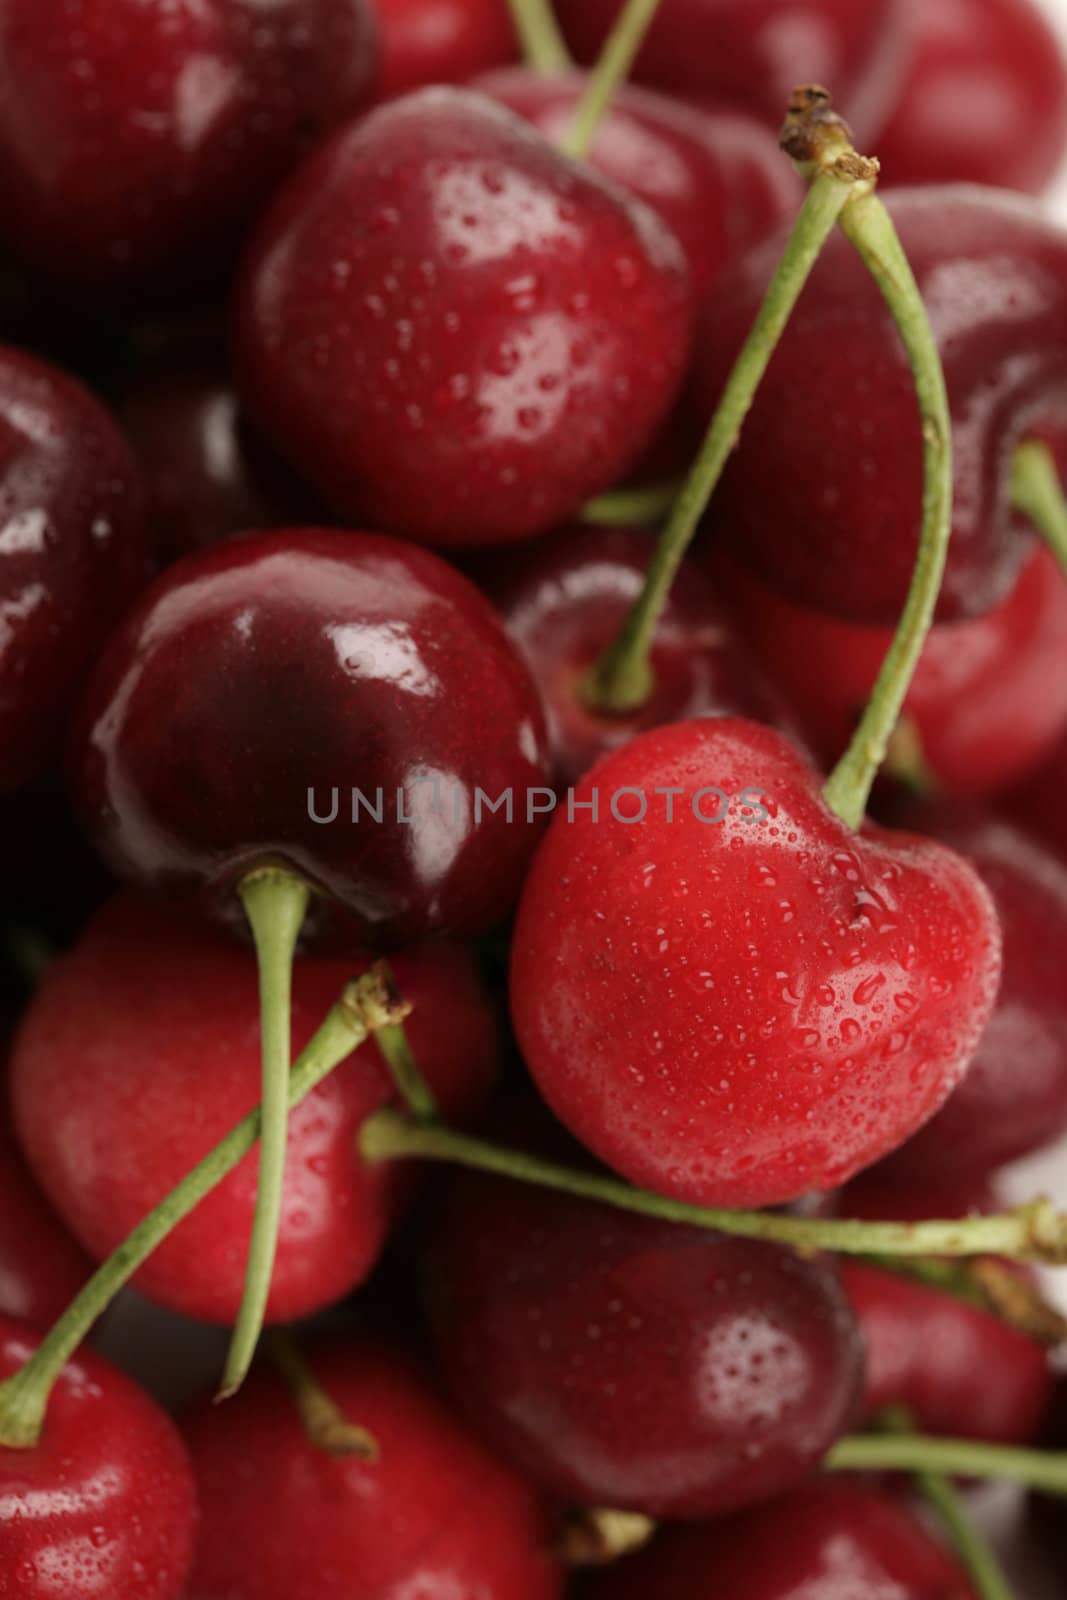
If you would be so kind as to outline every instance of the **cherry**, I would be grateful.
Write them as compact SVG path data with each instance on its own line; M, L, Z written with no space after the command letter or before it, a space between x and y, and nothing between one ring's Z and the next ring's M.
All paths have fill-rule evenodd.
M62 1225L33 1180L11 1131L0 1121L0 1316L18 1318L45 1328L59 1316L87 1278L93 1266Z
M0 184L6 200L0 225L12 254L77 293L188 293L223 267L256 211L317 130L348 114L367 97L374 70L374 25L369 0L274 0L267 10L256 0L203 0L195 6L146 5L134 0L9 0L0 27Z
M252 240L238 296L236 335L243 395L271 440L337 509L427 542L461 547L519 538L553 527L618 479L638 456L671 402L689 350L690 288L680 247L656 216L588 169L556 152L527 125L482 95L440 88L393 101L326 143L287 186Z
M967 181L1037 192L1054 176L1067 147L1067 69L1055 34L1034 0L941 0L914 8L912 60L903 93L888 127L880 134L877 147L885 181L890 184Z
M85 1352L67 1364L54 1388L42 1439L30 1450L0 1449L0 1592L29 1600L84 1600L91 1595L121 1595L123 1600L175 1600L182 1594L191 1558L196 1519L194 1484L187 1455L171 1422L143 1392L99 1356ZM15 1372L37 1347L40 1337L13 1319L0 1319L0 1377Z
M187 909L120 897L99 913L73 951L49 968L26 1015L12 1057L12 1091L19 1130L34 1174L74 1233L97 1259L107 1255L172 1186L259 1100L259 1048L256 968L253 958ZM355 1134L368 1114L395 1097L390 1077L372 1040L345 1060L290 1116L280 1238L266 1310L270 1320L292 1320L336 1302L367 1275L410 1180L361 1164L354 1153ZM459 947L442 944L395 957L396 981L415 1007L407 1031L436 1096L457 1115L469 1114L485 1093L495 1057L495 1028L469 956ZM232 1322L240 1296L257 1182L257 1159L249 1155L150 1256L134 1282L158 1303L209 1321ZM364 957L302 958L296 963L292 1009L293 1041L302 1047Z
M868 272L844 236L829 240L779 345L713 503L711 522L735 556L779 592L798 603L856 621L893 624L900 612L914 566L921 497L922 441L913 384L894 325ZM1011 514L1010 462L1016 444L1036 435L1055 446L1067 421L1059 353L1067 320L1067 238L1023 202L985 191L930 189L889 193L885 200L915 273L941 351L952 409L955 486L953 531L939 615L946 620L988 611L1010 592L1033 544L1029 527ZM782 249L777 238L749 255L709 301L698 338L694 394L701 415L709 414Z
M0 790L14 789L40 774L50 763L62 741L71 700L112 623L146 575L141 484L128 446L105 411L79 383L21 350L0 346L0 675Z
M685 251L697 296L702 298L728 262L795 214L799 203L799 185L769 131L748 117L727 111L689 106L652 91L626 85L618 90L600 124L588 158L594 167L655 209L672 229ZM563 143L587 82L586 74L548 74L518 67L481 77L476 86L535 125L552 144Z
M577 1137L622 1176L655 1192L706 1204L764 1206L837 1185L899 1144L940 1106L961 1078L992 1008L999 974L999 942L992 902L973 869L942 844L878 829L854 835L820 797L814 771L780 734L752 723L722 718L682 723L642 734L608 757L577 788L574 805L555 819L526 881L515 930L511 976L512 1015L527 1063L550 1106Z
M368 1429L380 1449L376 1461L329 1456L310 1441L278 1376L257 1369L241 1394L223 1408L205 1405L185 1419L185 1431L204 1508L190 1594L244 1600L389 1600L402 1594L432 1600L477 1596L479 1600L555 1600L563 1593L560 1571L547 1555L549 1524L535 1495L513 1471L488 1453L447 1411L413 1362L393 1349L352 1339L310 1346L306 1355L315 1376L344 1415Z
M905 713L918 737L923 765L936 783L957 794L987 794L1016 779L1047 751L1067 720L1067 587L1053 555L1039 548L1027 561L1008 597L982 616L933 626L905 702ZM786 699L820 759L831 764L846 747L883 662L891 637L891 629L847 621L791 602L742 569L724 552L716 551L712 566L715 583L757 660Z
M640 1554L608 1569L589 1587L590 1600L715 1600L728 1595L730 1600L935 1600L978 1600L962 1570L899 1500L846 1481L823 1481L736 1517L702 1526L667 1530Z
M379 66L376 91L380 100L428 85L464 82L483 72L514 60L518 46L507 0L374 0L379 32Z

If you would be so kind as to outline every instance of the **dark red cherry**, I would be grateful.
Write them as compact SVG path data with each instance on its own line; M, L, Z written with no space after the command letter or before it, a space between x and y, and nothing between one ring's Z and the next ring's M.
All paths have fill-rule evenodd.
M902 1142L943 1103L962 1075L992 1008L999 974L999 937L991 898L971 866L940 843L875 828L855 835L825 806L815 772L781 734L753 723L716 717L643 733L599 764L577 787L573 821L560 811L537 854L520 902L512 953L511 1010L526 1061L549 1105L574 1134L612 1168L654 1192L709 1204L765 1206L836 1185Z
M847 240L839 233L825 247L768 370L711 508L711 524L740 562L795 602L856 621L893 624L900 613L914 566L922 495L922 444L914 387L900 339L875 282ZM989 191L931 188L887 193L886 200L925 301L945 368L953 421L955 500L952 537L939 614L945 620L982 613L1007 597L1034 543L1030 527L1011 514L1009 471L1013 448L1026 436L1062 447L1067 418L1064 352L1067 347L1067 235L1026 202ZM698 338L693 391L699 416L709 416L782 251L778 237L751 253L708 302Z
M832 85L835 101L864 140L881 127L895 104L902 76L909 8L899 0L717 0L662 0L635 65L635 79L672 93L717 104L729 104L754 113L777 129L794 88L803 82ZM582 62L595 61L619 12L618 0L560 0L556 8L569 42Z
M865 1600L978 1600L964 1572L899 1500L854 1483L828 1478L745 1514L698 1527L666 1530L642 1553L607 1568L589 1587L589 1600L723 1600Z
M516 59L518 43L507 0L374 0L379 36L379 64L375 90L380 100L429 85L465 82L478 74Z
M0 1449L0 1593L24 1600L87 1600L91 1595L125 1600L177 1600L185 1591L196 1525L195 1490L187 1454L172 1423L148 1396L102 1358L86 1351L65 1365L51 1394L41 1441L31 1449ZM40 1340L26 1325L5 1317L0 1322L0 1377L10 1376L30 1357Z
M34 1182L7 1121L6 1105L0 1123L0 1316L18 1318L45 1329L56 1320L88 1278L94 1266L71 1237Z
M104 409L79 383L21 350L0 346L0 777L0 790L10 790L39 775L61 746L70 705L110 626L146 575L142 488L129 447Z
M231 541L186 558L158 579L110 642L83 705L72 765L76 804L89 833L116 872L158 889L199 888L228 904L237 881L256 863L279 860L344 905L375 939L402 940L428 931L482 930L504 915L514 900L543 821L529 797L545 779L543 719L535 687L487 602L470 583L430 552L371 533L302 529ZM513 809L490 809L502 794L513 796Z
M496 1178L465 1176L453 1183L427 1250L430 1304L440 1358L457 1400L493 1446L553 1495L567 1502L682 1518L717 1515L782 1493L807 1475L852 1421L862 1382L863 1350L832 1266L774 1246L654 1221Z
M468 546L520 538L554 527L626 473L667 411L688 357L691 293L681 248L657 216L586 167L561 155L520 119L479 94L439 88L393 101L326 143L302 168L267 215L248 252L237 302L237 345L243 397L275 444L338 511L432 544Z
M979 617L935 624L928 637L904 707L918 737L924 766L938 784L954 794L986 795L1017 779L1047 752L1067 722L1067 584L1054 556L1041 547L1029 557L1007 598ZM833 617L783 598L721 551L716 550L711 569L717 587L761 668L778 688L819 758L829 766L843 753L868 700L892 638L892 629Z
M671 227L686 253L696 294L702 298L725 265L798 211L800 196L797 179L784 160L773 135L753 119L728 111L690 106L653 91L626 85L619 89L600 124L588 158L595 168L651 206ZM551 74L518 67L479 78L477 87L534 124L552 144L563 143L587 82L585 73Z
M374 69L374 25L369 0L199 0L196 4L144 4L142 0L8 0L0 17L0 188L5 196L0 229L13 255L80 296L90 293L189 292L222 269L257 209L316 132L360 105L370 90Z
M268 1367L255 1371L237 1396L223 1407L203 1404L183 1424L204 1509L190 1593L198 1598L225 1594L231 1600L423 1600L560 1600L562 1573L548 1555L550 1525L533 1491L507 1466L488 1453L450 1414L415 1365L394 1349L350 1340L308 1346L305 1351L315 1377L344 1415L368 1430L379 1447L376 1461L328 1455L309 1441L290 1395Z
M881 161L883 181L889 184L965 181L1037 192L1053 177L1067 149L1067 71L1057 37L1035 0L940 0L914 6L912 55L903 93L888 127L879 135L875 152Z
M101 1259L260 1098L259 1014L255 958L186 910L123 897L102 910L72 952L50 966L28 1010L11 1057L12 1091L19 1132L36 1178L85 1247ZM365 1117L394 1097L390 1080L374 1041L367 1041L290 1114L282 1220L268 1306L270 1320L295 1320L339 1300L368 1274L410 1181L359 1161L354 1140ZM468 1116L485 1095L495 1061L495 1028L471 959L460 947L440 944L394 958L397 982L415 1008L407 1027L411 1044L434 1092L453 1115ZM203 1201L148 1259L134 1283L159 1303L208 1321L231 1322L240 1299L257 1184L258 1159L253 1153ZM344 957L297 959L291 1019L295 1054L308 1041L350 977L367 963L354 952Z

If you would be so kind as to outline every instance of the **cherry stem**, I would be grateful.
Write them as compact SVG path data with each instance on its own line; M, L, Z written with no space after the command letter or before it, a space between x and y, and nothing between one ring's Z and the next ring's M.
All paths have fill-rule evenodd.
M611 527L637 527L657 525L662 522L672 509L682 487L682 480L674 480L665 483L618 489L597 497L585 504L579 520L588 525Z
M566 71L574 64L549 0L509 0L510 11L526 63L535 70L545 73Z
M828 236L861 179L857 174L832 171L820 175L811 185L784 252L753 325L730 374L697 457L681 489L653 555L641 593L627 615L619 635L591 671L585 685L585 700L593 710L622 714L643 706L655 688L650 658L655 631L680 566L736 442L759 385L804 286Z
M164 1239L252 1150L260 1136L261 1112L258 1106L237 1124L132 1231L87 1282L23 1368L0 1384L0 1447L32 1449L40 1437L50 1392L61 1370L114 1297ZM350 984L293 1066L288 1083L288 1108L298 1104L377 1028L399 1021L407 1012L376 967Z
M586 86L562 145L564 152L576 159L583 159L591 150L597 130L617 91L626 81L649 28L659 7L660 0L627 0L613 25L595 65L587 77Z
M395 1085L415 1119L424 1122L433 1122L437 1115L436 1099L418 1067L402 1023L398 1023L379 1029L375 1035L375 1042L388 1068Z
M283 868L267 867L250 872L240 883L239 892L255 943L259 973L261 1024L261 1127L258 1184L242 1297L229 1348L219 1397L236 1393L250 1368L264 1320L275 1259L282 1207L288 1119L287 1088L291 1062L291 990L293 961L310 894L307 882Z
M377 1460L379 1455L378 1443L367 1430L349 1421L329 1395L291 1335L286 1330L274 1329L268 1337L268 1345L273 1362L290 1392L309 1441L324 1453L335 1456L356 1456L369 1461Z
M576 1568L608 1565L644 1547L656 1533L656 1522L642 1513L605 1508L573 1507L565 1513L553 1543L553 1554L566 1566Z
M654 1218L715 1230L732 1235L773 1241L799 1249L882 1256L952 1256L995 1255L1067 1265L1067 1220L1048 1199L1040 1199L1007 1213L911 1223L791 1216L777 1213L702 1207L639 1190L619 1179L565 1168L526 1153L497 1146L439 1124L415 1123L388 1107L372 1115L362 1126L358 1143L363 1157L371 1162L410 1157L439 1160L533 1184Z
M1024 441L1015 450L1011 466L1011 496L1014 507L1031 521L1055 556L1063 571L1067 576L1067 505L1057 465L1049 447L1041 440Z
M831 1471L853 1472L857 1471L923 1473L970 1478L1013 1481L1058 1497L1067 1497L1067 1453L985 1443L980 1441L913 1434L888 1436L871 1434L847 1437L839 1441L824 1460L824 1466Z
M948 1260L936 1258L886 1257L873 1254L865 1259L865 1264L923 1284L984 1311L1039 1343L1055 1348L1067 1342L1067 1318L1045 1301L1035 1285L1003 1263L991 1257L966 1260Z

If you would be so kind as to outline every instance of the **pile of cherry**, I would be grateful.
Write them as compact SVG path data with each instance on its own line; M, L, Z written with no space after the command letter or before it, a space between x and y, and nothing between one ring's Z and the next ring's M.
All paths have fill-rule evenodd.
M1067 1243L1057 1197L1007 1204L1000 1172L1067 1133L1067 238L1035 201L1067 151L1067 70L1032 0L565 0L97 0L0 0L0 1017L0 1596L48 1600L1007 1600L1067 1593L1067 1402L1056 1372L1067 1323L1047 1296ZM197 1372L198 1323L226 1330L220 1395L157 1399L92 1346L144 1373L131 1282ZM973 1509L979 1480L1014 1486L1011 1517L1035 1576L1010 1579Z

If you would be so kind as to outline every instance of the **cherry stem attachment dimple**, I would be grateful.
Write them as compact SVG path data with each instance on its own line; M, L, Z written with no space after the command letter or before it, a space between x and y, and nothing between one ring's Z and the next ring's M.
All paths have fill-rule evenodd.
M614 23L597 60L587 78L586 86L562 145L564 152L576 159L584 158L591 150L597 130L617 91L626 81L649 28L659 7L660 0L626 0Z
M1011 462L1011 496L1013 506L1033 523L1067 577L1067 502L1054 456L1048 446L1041 440L1028 440L1017 446Z
M310 895L308 883L284 868L265 867L247 874L238 890L254 940L259 973L261 1030L261 1128L258 1184L243 1293L228 1352L220 1393L222 1397L234 1394L247 1375L263 1325L276 1252L282 1207L288 1119L287 1087L291 1062L291 995L293 962Z
M682 487L682 479L662 483L618 489L601 495L586 503L580 515L580 521L587 525L609 527L636 527L655 526L661 523L671 511Z
M573 62L557 20L550 0L508 0L512 19L527 65L539 72L547 73L565 71L572 66Z
M1067 1497L1067 1453L993 1444L968 1439L946 1438L915 1434L870 1435L844 1437L832 1448L822 1464L829 1470L847 1472L867 1471L876 1472L932 1473L943 1476L1010 1481L1059 1497Z
M309 1441L326 1454L337 1456L355 1456L371 1462L379 1458L378 1443L367 1430L348 1420L316 1376L312 1367L289 1332L282 1329L273 1329L267 1339L270 1355L292 1398Z
M23 1368L0 1384L0 1447L32 1448L39 1439L51 1390L61 1370L114 1297L171 1231L225 1178L254 1147L260 1135L261 1114L258 1106L236 1125L132 1231L87 1282ZM288 1086L289 1109L299 1103L376 1029L402 1019L406 1012L376 967L349 985L291 1069Z

